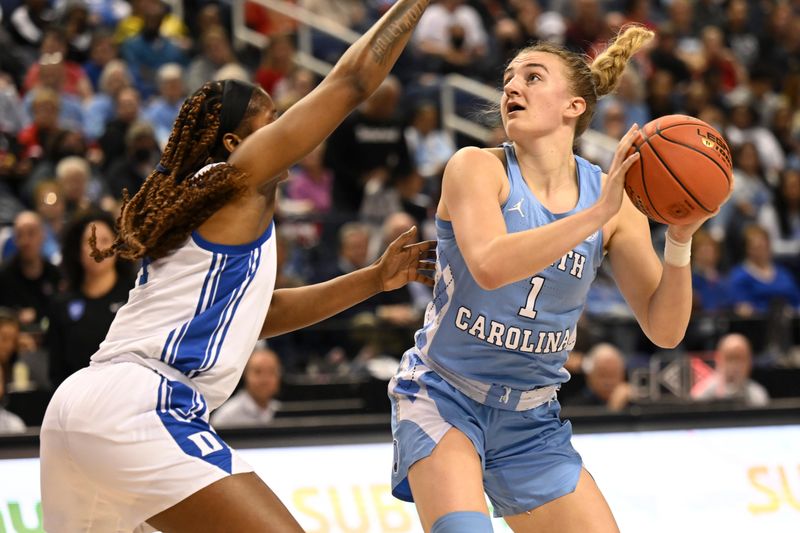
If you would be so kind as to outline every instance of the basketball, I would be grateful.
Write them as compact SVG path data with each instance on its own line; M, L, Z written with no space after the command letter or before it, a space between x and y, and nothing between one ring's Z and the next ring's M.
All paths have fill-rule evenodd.
M638 209L652 220L666 224L685 224L695 222L712 213L725 201L733 185L731 152L726 142L718 131L701 120L686 115L668 115L652 120L641 129L642 136L635 141L628 154L638 151L641 156L626 173L625 188L630 199Z

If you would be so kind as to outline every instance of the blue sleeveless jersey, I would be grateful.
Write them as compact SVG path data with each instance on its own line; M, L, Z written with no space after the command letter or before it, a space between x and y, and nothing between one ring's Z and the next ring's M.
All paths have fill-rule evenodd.
M603 238L600 229L539 274L491 291L481 289L470 273L457 244L451 223L437 218L437 253L436 276L432 302L428 306L423 327L415 335L415 350L425 363L467 395L482 403L497 403L491 400L495 392L511 410L523 391L568 381L569 374L563 366L576 341L576 325L583 308L588 291L603 257ZM512 144L504 144L510 190L507 201L501 206L508 233L518 232L548 224L587 208L597 202L601 189L601 169L576 155L579 187L579 201L573 210L562 214L553 214L540 203L523 180Z

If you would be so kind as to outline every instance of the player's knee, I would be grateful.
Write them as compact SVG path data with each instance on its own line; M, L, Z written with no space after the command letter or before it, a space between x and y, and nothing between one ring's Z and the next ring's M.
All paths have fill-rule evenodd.
M490 518L481 512L462 511L449 513L441 517L434 522L430 533L462 533L466 532L475 533L492 533L493 530Z

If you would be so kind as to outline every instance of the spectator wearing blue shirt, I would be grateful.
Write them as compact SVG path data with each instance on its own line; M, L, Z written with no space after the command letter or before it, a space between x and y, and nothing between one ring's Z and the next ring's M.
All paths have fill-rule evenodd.
M112 61L118 58L119 52L112 35L110 31L97 30L92 35L88 53L88 59L83 64L83 69L92 85L92 89L96 92L101 90L101 76L106 66Z
M693 309L709 313L715 313L728 307L730 300L726 283L718 268L720 260L720 250L719 243L713 239L709 233L700 229L694 236L692 242L692 285L694 293L693 302Z
M177 63L185 66L189 61L182 49L169 38L161 35L159 30L166 13L166 6L160 2L144 4L142 15L144 24L140 33L125 40L121 48L121 55L128 65L133 75L135 84L145 101L156 92L156 73L160 66L170 63Z
M157 74L159 96L153 99L144 109L143 116L154 128L157 141L160 147L165 147L170 135L174 121L177 117L186 95L185 86L183 79L183 69L179 64L170 63L160 67Z
M115 101L122 90L132 86L132 80L126 64L122 61L115 59L106 64L100 77L99 85L100 89L84 106L84 133L89 140L99 140L105 132L107 124L115 118L117 109Z
M746 256L745 260L731 271L728 282L730 294L733 300L734 312L738 315L744 317L767 313L776 302L783 302L796 309L800 307L800 290L789 272L774 262L768 233L761 226L751 225L744 230Z

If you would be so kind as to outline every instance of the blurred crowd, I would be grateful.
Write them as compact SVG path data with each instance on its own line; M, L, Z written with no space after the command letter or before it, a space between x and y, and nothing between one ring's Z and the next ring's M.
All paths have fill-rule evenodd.
M677 352L697 355L695 387L684 387L687 396L707 397L727 386L713 372L725 373L724 348L747 342L745 369L799 367L800 251L800 3L788 0L439 0L429 7L391 77L315 151L297 164L281 191L278 206L279 288L319 282L370 264L390 241L414 223L431 239L442 170L449 157L463 145L497 145L504 135L487 111L488 103L463 94L455 100L458 113L494 129L488 142L444 131L439 108L441 84L446 74L461 74L498 90L504 63L524 44L544 38L593 57L625 23L641 23L658 33L652 47L635 57L615 95L601 100L591 128L615 142L635 121L641 125L661 115L681 113L701 118L722 132L734 152L735 189L719 215L694 237L693 248L695 312L686 340ZM233 40L232 1L182 0L0 0L0 382L0 396L34 390L50 391L89 360L130 289L138 266L110 258L98 264L88 256L87 239L94 226L99 247L111 242L123 190L133 195L156 165L183 100L207 80L233 78L250 80L267 90L282 113L315 87L321 77L297 64L297 22L245 1L246 25L266 38L263 49ZM303 374L323 381L348 374L384 378L411 341L431 292L415 285L380 295L309 330L272 339L258 369L276 358L286 374ZM657 353L640 332L607 271L601 271L590 295L570 371L585 378L587 389L574 397L619 408L637 396L635 387L605 393L592 371L624 377ZM361 33L392 5L393 0L294 0L316 14ZM326 33L311 32L312 55L333 63L347 46ZM579 153L607 169L611 152L604 143L579 144ZM249 411L270 419L263 401L254 403L240 397L228 414ZM661 249L664 227L652 225L656 250ZM746 393L763 403L767 391ZM0 406L0 428L7 418Z

